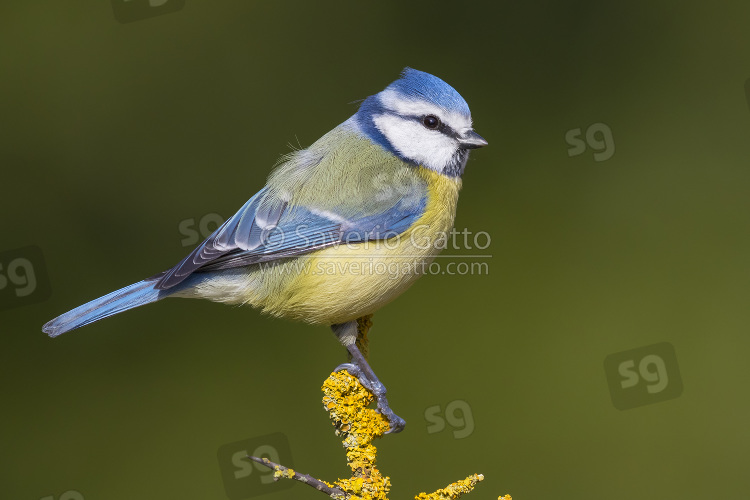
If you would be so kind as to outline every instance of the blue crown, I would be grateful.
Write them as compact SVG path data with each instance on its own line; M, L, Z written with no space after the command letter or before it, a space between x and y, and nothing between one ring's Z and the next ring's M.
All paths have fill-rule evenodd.
M426 100L448 111L461 113L466 116L470 116L470 111L468 105L461 95L452 87L441 79L431 74L407 67L403 71L400 78L388 86L386 90L395 90L405 97L412 100Z

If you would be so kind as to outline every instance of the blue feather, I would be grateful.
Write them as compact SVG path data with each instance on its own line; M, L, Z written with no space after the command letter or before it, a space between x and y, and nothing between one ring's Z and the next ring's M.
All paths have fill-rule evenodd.
M138 282L91 301L61 315L45 324L41 329L51 337L56 337L66 332L136 307L157 301L185 288L179 287L164 291L155 289L156 282L154 277Z
M405 97L414 100L423 100L436 105L448 111L460 113L467 117L470 117L470 111L468 105L461 95L451 86L441 79L431 74L407 67L403 70L401 78L395 81L386 88L395 90Z

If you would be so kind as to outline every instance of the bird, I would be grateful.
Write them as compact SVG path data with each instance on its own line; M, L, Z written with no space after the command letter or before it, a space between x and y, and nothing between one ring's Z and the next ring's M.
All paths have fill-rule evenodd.
M53 337L111 316L167 297L198 298L229 304L249 305L273 316L330 326L340 343L349 351L350 361L336 368L349 370L375 396L378 411L389 421L389 432L401 432L406 422L389 407L384 387L357 346L357 319L369 316L412 286L443 247L436 243L453 229L459 192L470 151L489 144L474 130L470 109L463 97L445 81L431 74L408 67L383 90L362 100L355 114L304 149L294 150L280 158L263 188L174 267L81 305L44 324L42 331Z

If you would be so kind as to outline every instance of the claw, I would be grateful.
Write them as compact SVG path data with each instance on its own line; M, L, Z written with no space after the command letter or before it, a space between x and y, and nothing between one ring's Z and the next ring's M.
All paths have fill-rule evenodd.
M388 421L390 425L389 429L385 434L399 433L404 429L406 424L405 420L397 415L387 407L388 411L385 413L378 407L380 411Z

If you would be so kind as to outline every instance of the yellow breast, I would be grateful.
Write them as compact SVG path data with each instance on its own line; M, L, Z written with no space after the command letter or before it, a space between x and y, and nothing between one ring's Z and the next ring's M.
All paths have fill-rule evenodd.
M274 315L313 323L332 324L345 322L375 311L403 292L420 276L425 273L453 226L461 180L457 178L450 178L419 166L418 173L428 184L428 198L424 214L405 232L388 240L350 244L343 243L274 266L274 280L264 280L264 290L252 293L246 301Z

